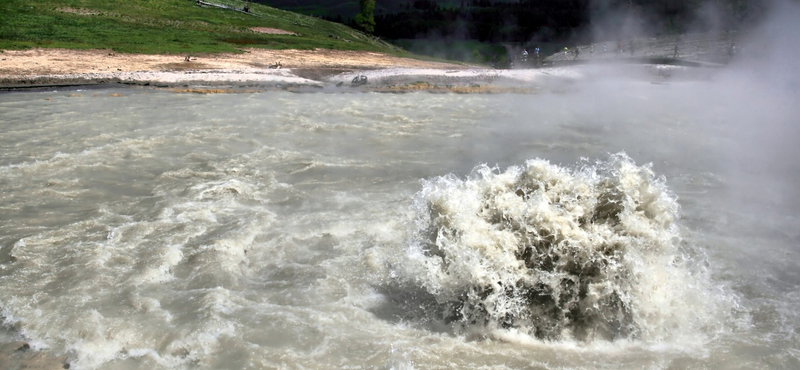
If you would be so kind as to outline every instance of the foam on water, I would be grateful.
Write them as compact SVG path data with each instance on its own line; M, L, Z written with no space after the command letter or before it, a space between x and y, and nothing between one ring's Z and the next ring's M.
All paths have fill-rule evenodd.
M206 164L219 167L205 173L191 166L164 172L155 179L151 194L140 201L153 205L149 210L132 212L123 208L114 200L105 200L85 219L71 222L61 228L35 231L14 243L8 254L13 263L3 265L5 298L0 303L4 324L15 328L22 335L31 339L36 348L45 348L49 342L64 345L59 350L73 354L74 364L81 368L100 368L111 362L135 359L167 368L209 362L223 338L235 336L237 323L229 318L244 305L241 290L241 275L248 262L246 255L257 235L274 221L274 215L263 207L252 206L261 203L275 184L262 178L254 179L253 171L239 169L234 162L248 158L234 157L229 161ZM68 167L73 170L84 162L80 161ZM55 168L53 172L64 172L63 168ZM31 186L35 190L42 185L37 183Z
M539 158L503 171L483 165L477 167L464 179L449 175L426 180L416 197L417 231L400 270L406 279L436 298L440 317L464 331L479 332L508 340L520 334L546 340L579 341L635 340L649 342L693 339L696 343L720 328L726 312L721 297L712 293L706 271L692 259L696 253L691 246L683 244L675 221L679 214L677 199L666 187L664 179L655 175L649 166L638 166L623 153L593 164L585 161L573 167L560 167Z

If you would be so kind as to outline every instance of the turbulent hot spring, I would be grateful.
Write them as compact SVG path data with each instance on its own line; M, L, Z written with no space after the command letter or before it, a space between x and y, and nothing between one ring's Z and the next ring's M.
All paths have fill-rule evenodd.
M713 70L706 77L655 82L614 69L586 66L575 70L583 79L561 82L531 94L469 94L293 93L286 91L200 95L139 88L6 93L0 96L0 362L0 368L18 368L40 358L69 363L71 369L692 369L800 369L800 227L800 149L798 83L772 69Z

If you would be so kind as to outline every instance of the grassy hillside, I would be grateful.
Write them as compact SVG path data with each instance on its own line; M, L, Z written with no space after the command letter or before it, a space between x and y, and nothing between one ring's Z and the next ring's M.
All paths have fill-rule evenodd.
M193 0L127 0L123 1L91 0L1 0L0 5L0 49L21 49L34 47L84 49L98 48L130 53L181 53L234 52L243 47L259 47L273 49L306 49L321 48L351 50L363 50L398 53L400 49L342 25L253 3L250 4L250 13L210 6L200 6ZM282 35L258 33L249 29L253 27L276 28L292 32L297 35ZM240 10L245 6L243 0L205 0L214 3Z

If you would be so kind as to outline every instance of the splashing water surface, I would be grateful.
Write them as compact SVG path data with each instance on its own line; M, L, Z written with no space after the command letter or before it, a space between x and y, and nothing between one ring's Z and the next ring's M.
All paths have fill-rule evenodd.
M139 89L4 94L0 96L0 301L4 326L0 341L24 340L47 356L64 356L73 369L301 369L718 368L791 368L798 363L798 284L797 183L800 170L790 154L797 108L792 95L759 99L703 81L655 85L637 80L589 81L564 92L531 95L335 94L294 94L286 92L228 95L186 95ZM755 134L750 122L767 122Z

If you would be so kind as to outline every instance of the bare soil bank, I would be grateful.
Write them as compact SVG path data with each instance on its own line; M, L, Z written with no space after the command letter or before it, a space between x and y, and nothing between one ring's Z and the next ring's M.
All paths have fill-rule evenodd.
M238 54L184 55L156 55L118 54L108 50L31 49L19 51L6 50L0 53L0 86L11 87L128 82L138 84L148 78L142 73L153 73L150 83L171 86L192 85L198 82L219 83L227 80L239 83L249 79L253 82L284 80L290 77L296 77L307 80L320 81L329 76L350 71L392 68L456 69L471 68L465 65L417 60L392 56L381 53L333 50L276 50L248 49ZM186 78L176 77L180 75L192 75ZM290 79L288 83L298 83ZM223 76L214 76L215 72Z

